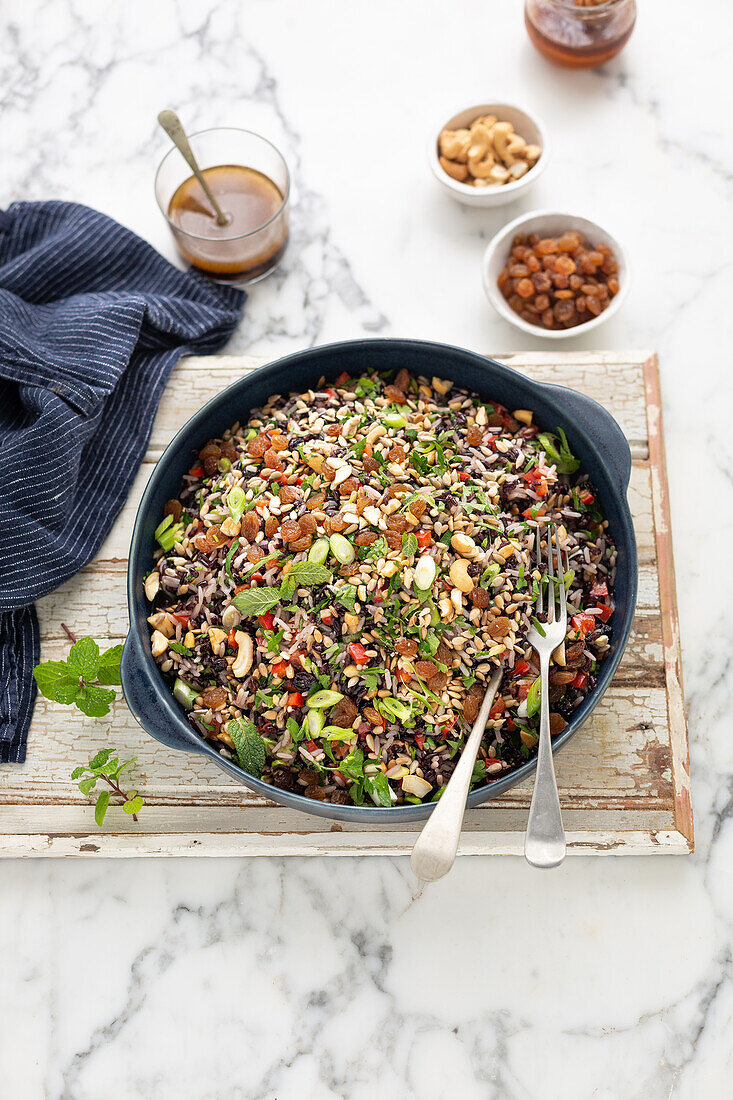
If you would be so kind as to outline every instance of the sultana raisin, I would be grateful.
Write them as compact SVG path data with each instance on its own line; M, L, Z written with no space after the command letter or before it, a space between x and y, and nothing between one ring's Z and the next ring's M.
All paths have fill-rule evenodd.
M262 436L257 436L247 443L247 450L250 456L257 458L261 458L268 449L268 441Z
M547 238L539 240L534 250L540 255L545 255L555 253L558 251L558 241L554 238Z
M350 496L351 493L356 491L360 487L360 483L357 478L350 477L341 482L337 487L338 491L341 496Z
M302 533L300 523L296 520L287 520L281 525L280 534L284 542L291 542L302 538Z
M474 695L467 695L463 703L462 711L465 721L472 723L474 722L478 714L480 707L479 699Z
M290 504L295 502L298 498L299 493L297 488L295 486L285 485L280 490L279 496L280 500L283 504Z
M306 535L289 543L289 549L294 552L300 552L308 550L312 546L313 540L311 535Z
M224 457L229 458L231 462L236 461L239 457L238 449L232 440L222 442L221 447L221 455Z
M247 549L246 556L248 561L252 564L256 564L266 556L266 553L262 546L258 544L253 544Z
M570 276L576 272L576 263L568 256L562 255L557 258L555 269L559 273Z
M379 463L371 456L365 456L363 459L363 466L365 471L369 472L373 472L379 468Z
M274 516L269 516L265 521L265 534L270 537L277 533L279 526L279 519Z
M386 522L387 526L391 531L400 532L404 532L408 526L408 522L405 517L405 516L399 513L394 513L386 517Z
M552 737L559 735L566 728L567 722L561 715L555 712L551 712L549 716L550 722L550 732Z
M396 531L389 530L385 536L386 542L390 549L401 549L402 543L402 534Z
M206 477L211 477L218 472L218 459L212 455L208 455L203 461L204 473Z
M418 652L418 645L415 640L402 637L395 642L395 650L402 656L412 657Z
M535 289L533 282L528 278L523 278L518 283L516 287L517 294L524 299L528 298L534 295Z
M436 665L432 661L418 660L415 665L415 672L420 678L426 681L430 682L439 671Z
M310 510L316 510L321 509L325 500L325 493L319 492L311 495L306 502L306 508Z
M400 464L405 461L405 453L402 447L395 445L388 450L388 460L391 462L395 462Z
M204 446L199 452L199 456L202 461L208 458L213 457L218 460L221 455L221 449L218 444L211 441Z
M334 438L338 437L341 433L341 426L338 424L333 424L326 427L326 432L329 437Z
M566 324L574 318L576 314L575 306L572 301L562 300L556 303L553 309L554 317L559 323Z
M586 307L589 312L597 316L602 312L603 306L597 297L588 297L586 301Z
M304 515L298 520L302 534L304 535L311 534L317 529L317 520L311 515Z
M208 708L215 709L219 709L224 706L228 697L228 693L224 687L211 687L202 692L201 698L202 704Z
M343 531L346 525L342 515L338 512L331 516L327 516L324 522L324 531L326 535L329 535Z
M498 640L503 638L511 631L511 622L509 618L505 616L499 616L491 621L487 627L487 631L494 640Z
M253 542L259 532L260 526L260 521L258 516L253 510L244 515L241 524L241 534L248 542Z
M467 428L466 435L466 440L469 446L479 446L484 438L484 434L482 430L479 426L473 425Z
M421 518L427 508L427 502L421 498L417 498L408 504L408 510L411 515L417 519Z
M534 300L534 305L537 311L541 313L550 307L550 300L548 294L538 294Z
M394 385L387 385L384 390L384 395L388 400L388 401L400 404L404 404L406 400L406 396L403 390Z
M277 452L287 450L289 445L287 438L278 432L272 432L270 440L270 447Z
M402 367L396 376L393 383L396 388L406 394L409 388L411 379L408 370Z
M171 515L176 523L179 520L182 513L182 506L179 500L171 499L166 504L164 510L164 515Z
M372 545L379 537L377 533L372 531L360 531L356 536L354 542L359 546L365 546Z
M264 463L265 467L274 470L281 471L283 468L283 464L276 451L272 449L268 449L264 455Z

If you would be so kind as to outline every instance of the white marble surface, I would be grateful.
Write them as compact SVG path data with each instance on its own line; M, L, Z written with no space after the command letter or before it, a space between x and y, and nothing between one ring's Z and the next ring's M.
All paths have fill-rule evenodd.
M5 862L0 865L0 1094L18 1100L124 1098L510 1098L514 1100L715 1100L729 1095L733 1058L733 772L730 598L712 554L732 545L729 351L733 335L733 270L729 259L733 168L726 77L733 17L727 1L646 0L626 53L601 72L575 75L551 68L534 54L525 37L519 0L371 0L369 4L326 0L125 0L5 0L0 15L0 200L64 197L100 207L168 251L165 227L154 204L151 176L166 144L154 121L160 106L175 105L189 127L228 123L263 130L284 148L295 175L294 238L281 273L253 291L232 350L270 354L332 339L378 333L440 338L491 353L533 346L491 313L480 288L479 263L485 242L502 221L534 206L566 207L608 224L629 248L635 283L625 308L604 330L565 343L572 348L657 348L661 358L692 758L698 852L691 859L573 859L555 873L538 874L517 860L464 859L447 880L413 900L413 882L405 860ZM554 159L533 194L503 211L475 213L449 203L429 176L423 160L425 136L458 106L494 98L516 100L540 111L554 138Z

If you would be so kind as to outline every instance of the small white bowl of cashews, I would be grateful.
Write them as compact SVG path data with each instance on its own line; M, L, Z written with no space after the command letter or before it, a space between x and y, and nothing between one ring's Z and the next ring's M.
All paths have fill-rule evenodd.
M498 103L488 103L466 108L450 117L428 143L428 161L435 177L448 194L462 204L477 207L492 207L508 204L529 190L544 170L549 158L549 143L545 129L538 118L513 105Z

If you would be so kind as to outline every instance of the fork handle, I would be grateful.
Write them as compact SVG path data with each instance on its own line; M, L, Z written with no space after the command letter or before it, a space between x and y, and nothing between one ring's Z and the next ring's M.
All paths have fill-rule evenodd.
M566 853L566 844L552 754L549 713L549 668L550 654L540 655L541 697L541 718L537 768L525 839L525 857L530 864L539 868L550 868L562 863Z

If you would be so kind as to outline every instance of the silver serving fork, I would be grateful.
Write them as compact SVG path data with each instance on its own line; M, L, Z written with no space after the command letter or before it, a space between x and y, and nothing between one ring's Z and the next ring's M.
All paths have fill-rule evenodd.
M541 697L541 716L537 768L525 839L525 857L531 865L542 868L550 868L562 863L566 853L566 844L552 754L549 714L549 664L552 653L564 640L567 628L566 598L562 554L557 544L553 549L552 540L555 528L548 526L546 530L547 550L547 622L540 624L541 630L533 624L527 638L540 657ZM543 585L540 580L535 609L537 616L544 611ZM541 542L541 533L538 528L536 549L537 567L543 573Z

